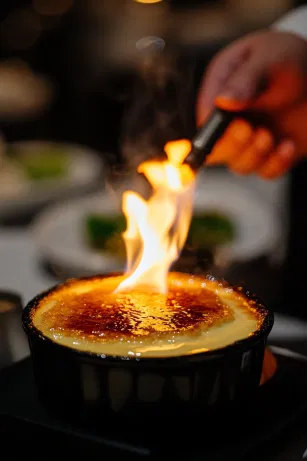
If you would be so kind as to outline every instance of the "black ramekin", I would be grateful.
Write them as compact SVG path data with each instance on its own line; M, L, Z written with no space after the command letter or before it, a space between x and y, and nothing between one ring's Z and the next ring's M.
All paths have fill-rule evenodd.
M143 423L150 418L158 417L161 423L172 415L173 422L180 422L185 415L224 408L239 400L249 398L259 386L267 338L272 328L274 319L273 313L251 294L245 290L244 295L256 302L255 308L261 312L263 319L262 327L247 338L220 349L191 355L167 358L140 358L107 356L75 350L58 344L43 336L33 324L31 315L42 298L52 291L55 287L37 296L27 304L23 312L22 324L28 336L38 396L45 407L57 417L90 424L99 425L106 419L115 418L117 424L137 419Z

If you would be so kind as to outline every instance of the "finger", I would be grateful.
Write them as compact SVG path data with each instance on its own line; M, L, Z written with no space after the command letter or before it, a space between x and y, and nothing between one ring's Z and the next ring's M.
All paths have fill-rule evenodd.
M253 135L253 129L251 125L246 121L242 119L235 119L230 125L227 129L223 137L218 141L214 147L212 152L207 159L206 164L210 165L223 164L230 164L233 160L238 154L238 152L242 152L248 146L252 139Z
M247 42L239 42L228 47L214 58L207 69L199 90L196 106L197 121L199 125L204 123L214 105L215 99L218 94L223 91L227 81L239 66L247 59L249 43Z
M245 175L250 174L257 170L263 165L274 148L274 141L273 136L267 129L263 128L258 128L255 132L252 141L248 147L242 153L238 151L237 155L229 166L234 173Z
M222 93L217 95L225 101L236 101L246 106L256 98L263 83L264 75L266 71L262 57L255 54L253 54L237 70L227 82Z
M277 64L271 67L268 77L268 84L266 89L252 105L252 109L273 111L283 109L283 110L287 107L292 106L296 101L300 100L305 96L306 92L305 74L303 74L300 68L290 64L288 67L283 64Z
M296 152L295 146L293 142L289 140L285 140L279 144L274 154L271 155L262 167L258 170L258 174L264 179L274 179L281 176L287 172L291 168L295 162L297 157Z

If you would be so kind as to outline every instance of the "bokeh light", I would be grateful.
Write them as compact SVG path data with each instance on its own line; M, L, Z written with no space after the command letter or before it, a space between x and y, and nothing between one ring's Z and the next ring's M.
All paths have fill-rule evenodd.
M149 4L158 3L162 2L162 0L133 0L138 3Z

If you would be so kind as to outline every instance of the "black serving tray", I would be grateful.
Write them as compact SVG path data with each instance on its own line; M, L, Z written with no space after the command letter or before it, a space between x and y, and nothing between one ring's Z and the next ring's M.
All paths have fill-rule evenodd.
M20 454L31 453L33 457L48 459L82 458L105 460L171 459L191 461L238 461L248 459L255 449L278 435L296 421L307 409L307 357L288 350L271 347L278 361L279 368L276 376L262 387L251 401L235 408L230 420L219 413L218 420L212 422L213 434L204 429L209 421L182 421L183 431L179 437L172 427L172 414L169 423L169 433L161 435L159 431L159 421L155 422L153 427L144 427L136 430L133 421L124 430L120 430L115 421L102 421L100 429L92 429L73 426L50 418L38 401L32 371L31 360L28 358L0 372L0 426L1 442L0 449L7 457L1 455L2 460L11 459Z

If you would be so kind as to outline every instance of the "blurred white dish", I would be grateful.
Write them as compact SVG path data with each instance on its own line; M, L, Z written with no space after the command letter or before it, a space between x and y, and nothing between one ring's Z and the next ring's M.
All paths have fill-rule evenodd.
M280 218L275 207L246 182L244 186L240 181L240 178L223 171L220 172L216 171L204 170L198 179L198 185L195 200L195 209L204 209L210 211L217 211L228 217L234 225L236 232L236 237L233 243L229 244L228 246L232 260L240 261L244 261L264 255L273 253L279 244L282 233Z
M120 210L104 192L93 196L68 201L56 206L47 209L40 214L34 222L32 228L34 239L39 255L46 258L50 263L60 265L78 272L90 272L97 273L101 272L122 270L123 268L119 261L115 258L105 254L101 254L87 246L86 242L85 225L85 219L88 213L113 214L118 214Z
M25 155L30 152L39 154L52 146L56 146L62 149L68 159L68 172L64 176L56 178L39 180L34 180L28 179L21 169L15 165L10 164L9 160L4 160L6 165L0 172L0 217L7 217L24 211L28 211L38 206L60 198L74 192L80 193L93 190L93 187L98 185L103 169L102 162L97 153L86 147L62 143L54 143L46 141L25 141L21 142L8 144L8 148L12 147L18 149L18 155Z
M280 223L273 208L266 203L255 193L244 187L238 186L235 179L224 174L208 172L200 178L195 201L195 211L218 211L231 219L236 229L236 238L227 251L231 260L246 261L273 252L279 241L280 231ZM86 273L91 272L95 273L122 270L122 264L115 258L106 254L100 254L88 247L85 240L85 218L89 213L112 214L117 214L121 208L114 203L109 195L102 193L82 199L69 201L60 205L45 210L35 221L33 227L33 234L38 253L54 264Z

